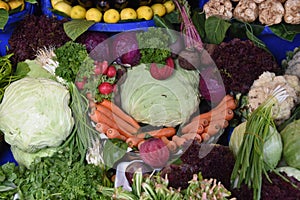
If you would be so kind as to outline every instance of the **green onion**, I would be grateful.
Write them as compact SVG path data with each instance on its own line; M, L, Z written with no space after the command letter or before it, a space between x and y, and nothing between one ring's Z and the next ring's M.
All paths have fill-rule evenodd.
M262 180L262 175L264 174L270 182L267 172L267 167L271 167L265 165L263 151L264 143L267 138L271 128L276 128L275 124L272 117L272 108L275 103L279 103L285 100L287 96L286 92L283 87L282 89L279 85L268 98L255 110L252 113L247 121L245 134L240 148L237 156L233 171L231 175L232 187L240 187L243 182L249 187L253 189L253 199L259 200L261 196ZM275 170L272 167L271 170Z

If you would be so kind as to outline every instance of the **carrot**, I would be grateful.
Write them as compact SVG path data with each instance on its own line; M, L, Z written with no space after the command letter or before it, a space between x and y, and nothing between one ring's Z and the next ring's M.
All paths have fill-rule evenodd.
M221 129L221 125L217 124L213 124L209 125L208 127L206 127L204 131L201 135L204 134L209 134L207 135L212 136L218 133Z
M202 119L200 118L199 120L195 120L190 122L182 128L182 133L197 132L197 129L200 127L198 126L202 126L203 127L208 125L209 123L210 122L206 119L202 118Z
M197 130L197 134L200 134L204 132L204 127L201 125L199 125Z
M115 123L108 118L108 117L97 110L93 110L90 115L91 120L96 123L100 123L107 124L109 127L117 129L118 128Z
M235 100L233 96L228 94L224 96L220 102L219 102L217 106L212 109L219 110L221 109L222 111L224 108L228 108L228 105L232 105L233 102L235 102ZM230 102L230 104L227 103Z
M201 134L201 137L204 142L208 141L210 139L210 135L206 133L202 133L204 134Z
M125 141L127 138L119 133L118 130L112 128L108 128L110 129L107 129L106 134L107 137L111 139L119 139Z
M170 152L175 152L177 148L177 146L175 142L168 139L167 137L163 136L162 135L161 139L166 145Z
M186 139L189 140L195 140L199 142L203 141L202 140L201 136L199 134L195 133L188 133L181 136L181 137Z
M163 128L156 130L140 133L136 135L139 138L146 138L147 136L148 135L152 137L154 137L159 138L163 136L168 137L170 137L176 134L176 129L172 127L167 127Z
M180 137L176 135L175 134L172 138L172 141L174 141L178 147L183 145L187 140L187 139Z
M132 118L132 117L127 114L120 108L115 104L112 102L106 99L104 99L100 104L111 110L111 111L122 119L130 124L137 129L141 128L140 127L140 126L137 122L137 121Z
M130 137L128 137L125 142L126 142L128 146L132 148L133 147L137 147L140 142L144 141L144 139L143 138L139 138L134 136Z
M116 115L113 114L112 111L105 107L101 105L97 104L96 107L97 111L98 111L104 115L108 118L115 124L115 128L117 128L120 132L121 134L125 134L126 137L130 137L132 134L137 132L138 130L134 127L132 126L128 123Z
M95 128L98 132L102 133L106 133L106 131L110 128L107 124L101 123L97 123Z

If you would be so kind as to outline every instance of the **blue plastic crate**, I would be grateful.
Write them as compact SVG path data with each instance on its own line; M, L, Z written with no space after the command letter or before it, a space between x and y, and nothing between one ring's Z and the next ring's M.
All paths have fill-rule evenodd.
M156 26L154 20L143 20L145 21L129 22L121 22L112 24L100 22L93 25L89 28L90 31L109 32L120 32L132 30L142 30L147 28L148 27L152 27ZM51 17L56 17L60 20L64 18L63 16L56 14L51 11L53 9L50 0L41 0L41 9L43 14L48 16Z
M21 21L25 16L29 14L33 14L35 12L36 6L33 4L26 2L25 3L25 7L23 11L10 15L8 21L3 30L0 30L0 56L2 56L6 55L6 50L8 47L8 41L13 32L14 29L19 21Z

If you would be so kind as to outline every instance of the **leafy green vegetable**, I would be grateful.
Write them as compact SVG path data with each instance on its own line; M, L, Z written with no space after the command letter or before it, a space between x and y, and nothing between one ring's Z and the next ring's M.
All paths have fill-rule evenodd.
M198 88L199 80L199 73L195 70L186 70L179 67L178 60L175 60L176 69L171 77L163 81L157 80L152 77L145 64L142 64L127 70L127 77L124 83L120 87L120 94L122 101L122 108L129 114L134 117L137 121L156 126L174 126L186 122L189 118L191 114L195 112L198 107L200 101Z
M115 139L111 140L107 140L105 143L103 151L105 152L103 156L104 162L108 167L113 167L115 162L117 161L121 158L123 157L127 150L128 145L123 141Z
M83 69L87 68L88 70L92 65L93 67L93 62L91 58L90 58L84 45L71 41L69 41L62 46L54 50L54 52L59 63L59 66L56 68L55 73L56 75L61 77L67 81L72 82L74 82L80 68Z
M296 178L299 182L300 180L300 170L293 167L287 166L281 166L283 167L279 167L275 169L276 171L281 172L285 172L288 176Z
M5 135L6 142L11 145L16 146L23 151L28 152L35 152L46 147L58 147L68 137L72 130L74 125L74 120L72 116L72 112L69 106L70 98L70 94L66 87L53 80L45 78L35 78L25 77L10 84L5 91L4 97L0 105L0 129Z
M9 86L9 84L13 82L26 76L26 74L31 70L27 67L29 66L18 66L15 73L14 73L11 61L10 59L13 55L14 54L10 54L0 57L0 103L2 99L4 94L5 89Z
M216 44L220 44L224 40L227 31L231 25L231 23L218 17L214 16L211 16L207 18L205 22L205 29L207 38L210 44L211 43Z
M74 19L64 23L64 29L69 38L70 38L74 41L82 34L88 30L91 26L95 24L95 22L86 20Z
M269 27L272 32L279 37L290 42L292 42L294 39L296 35L300 33L300 25L293 25L284 23L280 23L275 25L269 26Z
M9 15L8 11L7 11L4 9L0 9L0 31L1 29L3 30L8 21L9 17Z
M171 52L169 47L169 37L165 32L164 34L163 29L150 27L147 31L141 32L136 34L137 40L139 45L141 56L140 63L158 63L165 64L165 60L171 55Z
M192 17L191 19L202 40L205 40L206 38L205 26L204 26L206 18L205 17L205 13L200 10L195 9L193 12Z
M98 166L93 165L80 162L80 153L77 151L73 151L67 147L57 152L51 157L45 157L33 164L30 170L20 166L16 166L12 163L8 163L0 167L0 177L2 177L2 182L0 179L0 188L4 187L9 190L0 193L0 199L13 199L13 194L18 193L21 200L29 200L33 199L46 200L53 200L60 199L64 200L71 199L109 199L104 197L97 191L99 186L102 185L112 187L111 182L107 182L105 172ZM70 152L74 155L74 160L68 163L68 156ZM10 187L11 184L14 187Z

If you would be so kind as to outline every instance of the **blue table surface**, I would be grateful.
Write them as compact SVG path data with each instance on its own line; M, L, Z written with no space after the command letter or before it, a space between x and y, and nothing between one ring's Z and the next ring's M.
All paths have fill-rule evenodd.
M0 165L2 165L8 162L13 162L17 164L17 163L14 158L12 152L10 151L10 147L7 143L3 142L1 142L0 145Z

